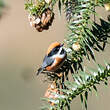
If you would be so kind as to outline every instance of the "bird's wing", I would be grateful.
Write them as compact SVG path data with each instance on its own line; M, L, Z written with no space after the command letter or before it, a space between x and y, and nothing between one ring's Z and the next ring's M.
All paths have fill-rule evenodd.
M43 62L42 66L40 67L42 68L39 68L36 74L39 75L39 73L41 73L46 67L51 65L54 61L55 60L47 56L45 56Z
M51 58L46 55L44 58L42 66L42 68L46 68L46 67L51 65L54 61L55 60Z

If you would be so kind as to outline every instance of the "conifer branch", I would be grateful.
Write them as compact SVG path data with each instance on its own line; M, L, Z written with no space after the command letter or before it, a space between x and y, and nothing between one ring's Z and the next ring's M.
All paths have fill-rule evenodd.
M66 110L66 109L70 110L70 104L71 102L75 97L80 95L81 100L82 104L83 102L87 110L87 105L88 93L92 91L92 87L97 93L97 89L96 85L101 83L99 82L104 82L106 86L107 84L107 80L110 75L110 65L108 64L104 67L100 65L98 65L98 70L96 71L91 70L89 74L83 71L83 67L81 63L83 62L84 57L85 55L89 61L90 59L90 55L94 61L95 59L94 50L98 51L102 50L103 51L107 42L107 40L110 36L110 23L105 21L104 20L100 18L100 25L96 23L95 18L94 20L90 18L90 15L98 16L99 17L95 9L96 6L104 6L105 1L103 0L97 0L99 1L91 0L61 0L59 4L59 9L61 13L61 8L64 4L65 8L66 17L68 25L69 33L65 39L65 43L67 44L66 50L68 54L67 63L67 65L63 72L64 76L62 83L62 88L58 87L60 92L55 92L51 91L51 95L56 97L49 99L51 98L46 98L45 100L52 104L43 108L43 110L47 109L48 110ZM73 82L69 81L68 80L67 82L69 70L70 71L72 75L74 80ZM80 68L82 71L78 72ZM58 79L58 80L62 80L62 79Z
M67 51L67 58L64 64L61 68L59 73L62 73L62 76L60 78L56 73L52 74L49 74L49 72L46 72L49 77L54 81L51 85L47 90L45 96L47 96L48 97L43 99L47 101L48 101L49 105L44 107L43 110L66 110L66 109L70 110L70 104L75 97L80 95L81 100L82 104L83 102L87 110L87 105L88 93L92 91L93 88L97 93L97 89L96 85L101 83L99 82L104 82L106 86L107 85L107 81L110 76L110 64L106 64L106 68L100 65L98 65L98 70L94 71L95 70L90 70L89 74L84 71L83 68L82 63L85 55L89 61L90 59L90 55L93 60L95 60L94 50L98 51L102 50L103 51L107 42L109 41L107 41L110 36L110 22L108 22L99 17L99 16L96 12L95 8L96 6L100 7L104 6L104 4L110 2L106 0L52 0L47 2L46 0L35 0L38 1L34 3L33 0L28 0L25 5L25 9L28 10L31 15L32 15L30 19L31 24L33 23L35 28L39 31L42 32L43 29L48 28L49 24L51 24L53 19L53 9L55 4L58 3L59 11L61 14L62 7L64 8L67 22L69 31L64 41L66 44L65 50ZM72 82L68 80L68 75L70 72L72 76L74 81ZM98 16L100 20L100 24L98 24L95 20L96 15L97 16ZM94 19L91 19L91 15L94 16ZM35 19L32 18L34 17ZM43 22L46 21L48 22Z
M67 110L70 110L70 105L72 100L78 96L80 95L81 102L84 103L86 110L87 108L87 104L88 96L89 92L90 92L94 89L96 92L97 94L97 89L96 85L100 84L102 81L106 86L108 83L108 79L110 76L110 64L107 64L106 62L106 67L104 67L101 65L97 65L98 69L97 67L98 70L92 70L94 69L89 70L89 73L87 73L83 71L84 72L80 72L77 74L75 74L73 75L74 81L75 82L65 81L64 85L65 84L66 89L64 89L60 90L64 93L63 95L61 94L52 93L58 96L57 97L56 99L44 99L50 102L54 102L54 106L49 106L51 105L45 106L41 109L44 110L66 110L67 107Z
M89 60L91 55L93 60L95 60L94 49L98 51L104 49L104 46L107 42L107 37L109 37L109 35L105 36L103 36L105 33L105 31L106 31L107 35L110 31L110 26L109 27L107 31L106 30L104 31L101 32L105 26L100 26L97 23L96 25L96 21L92 20L90 17L90 15L98 15L95 10L95 7L98 6L103 6L104 2L101 1L97 3L96 2L95 0L69 0L71 1L66 1L65 3L66 17L68 21L68 27L70 31L70 32L67 36L65 40L66 44L67 44L67 48L71 50L69 54L72 61L73 60L74 60L78 62L79 60L82 61L83 61L83 56L86 56L88 59ZM80 49L76 50L75 47L76 46L80 45ZM106 21L101 19L101 23ZM103 42L103 46L101 46L100 42ZM103 40L99 40L102 38L103 38ZM108 22L108 25L110 25L110 24ZM102 36L100 36L101 35L102 33ZM98 28L100 27L100 29Z

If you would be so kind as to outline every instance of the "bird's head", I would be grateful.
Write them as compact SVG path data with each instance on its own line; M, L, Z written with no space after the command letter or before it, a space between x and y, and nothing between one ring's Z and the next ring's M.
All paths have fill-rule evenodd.
M64 44L62 44L58 42L55 42L51 44L48 48L47 52L47 56L51 57L52 58L57 58L55 57L64 58L66 56L66 52L63 47Z

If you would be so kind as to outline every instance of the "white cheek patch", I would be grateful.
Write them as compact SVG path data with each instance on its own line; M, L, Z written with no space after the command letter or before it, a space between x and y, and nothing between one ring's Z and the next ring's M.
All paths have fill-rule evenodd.
M64 53L65 54L60 54L63 48L61 47L57 54L56 54L52 56L53 59L57 57L62 58L64 58L66 54Z

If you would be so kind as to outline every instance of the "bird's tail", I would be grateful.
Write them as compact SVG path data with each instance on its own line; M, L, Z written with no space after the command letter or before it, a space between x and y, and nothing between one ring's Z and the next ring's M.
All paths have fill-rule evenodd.
M39 75L42 71L43 73L44 68L39 68L36 73L36 75Z

